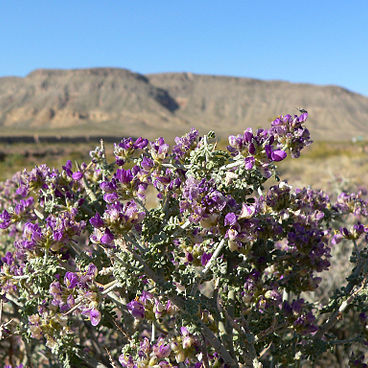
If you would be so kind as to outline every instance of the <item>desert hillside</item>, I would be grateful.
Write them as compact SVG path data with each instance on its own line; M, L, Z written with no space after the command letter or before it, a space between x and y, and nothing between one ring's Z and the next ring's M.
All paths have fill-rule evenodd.
M170 73L143 75L125 69L111 68L91 68L93 69L53 70L42 69L34 71L25 77L0 77L0 135L25 134L88 135L143 135L151 139L161 134L169 138L187 131L192 127L197 127L203 132L213 129L223 137L231 133L237 133L248 127L267 127L270 120L280 113L297 113L297 107L304 107L310 112L309 127L314 139L333 140L346 140L358 135L368 139L368 98L337 86L321 86L274 81L265 81L247 78L200 75L188 73Z

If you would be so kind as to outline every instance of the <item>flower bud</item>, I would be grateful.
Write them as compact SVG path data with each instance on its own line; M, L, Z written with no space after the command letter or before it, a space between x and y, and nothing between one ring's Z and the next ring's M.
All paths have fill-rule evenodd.
M181 363L184 362L185 358L185 354L184 351L179 351L179 352L175 354L175 358L177 363Z
M148 365L150 367L152 367L156 365L158 361L157 358L158 357L152 357L149 362Z
M229 250L232 252L237 251L239 247L238 246L238 242L234 240L229 240L228 242Z

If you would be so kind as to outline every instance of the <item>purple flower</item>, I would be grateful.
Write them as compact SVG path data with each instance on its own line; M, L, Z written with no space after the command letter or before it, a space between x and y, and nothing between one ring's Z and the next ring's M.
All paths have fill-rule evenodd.
M98 228L100 228L104 226L104 223L99 213L97 211L95 215L95 216L91 218L90 219L89 221L93 227Z
M141 162L141 166L145 171L149 171L154 165L153 161L149 158L148 157L144 157Z
M116 184L115 182L109 182L105 181L100 184L100 188L104 191L109 193L113 192L117 189Z
M19 201L19 203L15 206L14 211L17 215L20 215L26 212L26 210L32 206L34 202L34 201L33 197L29 197L28 199L24 200L23 199Z
M71 160L68 160L65 165L66 166L62 166L62 167L65 171L67 175L71 177L72 175L72 164Z
M86 275L94 277L96 277L98 273L98 270L96 266L92 263L91 262L88 266L86 273Z
M331 239L331 244L334 245L339 244L344 237L340 234L335 234Z
M125 368L135 368L138 366L134 364L133 357L131 356L128 357L122 354L119 357L119 361L121 365Z
M276 150L271 153L271 159L276 162L281 161L286 158L287 155L285 151L281 150Z
M169 184L171 180L170 177L163 176L159 176L158 178L157 176L157 180L161 183L165 185Z
M305 304L305 302L303 298L300 298L296 300L292 300L291 307L295 313L300 314Z
M114 239L114 236L111 231L107 228L105 231L104 235L101 237L100 242L103 244L108 245L112 243Z
M176 366L173 367L170 363L164 360L160 362L159 365L160 368L176 368ZM200 368L202 365L202 363L200 363L200 365L198 367ZM197 363L196 364L194 368L197 368Z
M253 156L249 156L245 158L245 167L247 170L251 170L254 166L255 162L255 158Z
M190 132L180 138L176 136L175 141L176 145L174 145L172 150L175 155L175 159L179 159L186 155L190 150L196 141L198 137L199 133L196 129L192 128Z
M265 147L265 151L268 158L269 159L271 159L272 155L272 146L270 145L266 145Z
M11 218L12 218L10 214L5 210L0 214L0 227L1 229L5 229L9 227L10 226Z
M244 203L243 202L240 217L241 218L249 219L250 218L255 214L256 210L256 206L254 205L248 205Z
M212 257L212 253L208 253L204 252L201 257L201 262L202 266L205 266L211 258Z
M139 319L143 319L145 314L144 305L139 302L135 300L132 300L131 302L127 304L127 308L134 318Z
M293 158L299 157L301 150L312 142L310 138L310 134L308 130L303 125L308 116L304 111L299 117L296 115L293 116L289 115L281 116L274 120L271 124L270 134L274 136L276 141L289 148L289 149ZM272 158L274 162L277 160Z
M83 177L83 173L81 171L77 171L73 173L72 176L73 180L78 181Z
M151 147L151 153L152 157L156 160L160 160L165 159L169 151L169 145L165 143L164 138L161 137L154 142L155 143L152 142L150 143Z
M116 174L117 179L121 182L121 183L126 184L130 183L133 179L133 175L131 171L132 170L117 169Z
M349 233L349 232L346 227L341 228L340 230L344 237L345 236L347 238L348 238L350 234Z
M299 116L298 121L301 123L306 121L308 117L308 113L306 112L303 113Z
M192 262L194 258L192 253L188 252L186 252L186 258L188 262Z
M21 184L16 191L16 195L17 194L23 197L26 197L28 193L28 187L25 185Z
M166 344L163 338L161 337L160 337L157 343L153 347L153 351L155 355L158 359L161 359L169 356L171 352L171 349L170 344Z
M146 147L148 144L148 140L144 138L140 137L139 138L138 137L134 143L134 148L138 149L142 149Z
M77 286L78 282L78 276L72 272L66 272L64 279L64 284L68 287L66 288L72 289Z
M248 143L251 143L253 136L252 130L253 129L249 128L245 130L244 135L244 141Z
M123 138L119 144L119 147L125 149L123 150L128 150L132 148L133 148L134 145L133 140L130 136L129 138Z
M148 303L153 301L154 299L153 295L151 293L144 290L143 289L142 294L139 298L139 300L144 306Z
M248 147L248 150L251 155L255 154L256 150L256 149L253 143L250 143Z
M12 264L14 260L13 255L12 253L8 251L5 256L1 258L2 262L7 264L10 265Z
M232 213L228 213L225 217L224 224L224 226L232 226L236 224L237 220L237 215L236 217L235 213L231 212Z
M180 329L182 336L189 336L189 332L187 328L183 326L180 328Z
M101 315L99 311L95 309L92 309L90 312L90 318L92 326L97 326L99 323L101 319Z
M50 284L49 288L49 292L53 299L51 303L54 305L60 305L62 302L62 293L60 283L59 281L54 281Z
M104 194L103 199L104 197L104 200L108 203L113 203L118 200L118 194L115 192L111 193L108 193Z

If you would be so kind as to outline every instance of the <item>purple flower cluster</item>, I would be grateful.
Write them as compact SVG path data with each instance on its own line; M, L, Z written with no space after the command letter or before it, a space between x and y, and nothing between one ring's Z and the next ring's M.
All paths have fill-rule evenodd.
M212 142L213 134L201 139L195 129L176 140L171 148L162 137L151 142L143 138L125 138L114 148L115 162L108 164L103 144L91 153L92 161L74 168L70 160L59 171L43 165L19 174L0 186L0 228L2 232L2 253L0 265L0 296L9 334L18 334L26 345L30 337L47 346L53 356L50 361L80 362L80 358L108 361L101 346L109 347L108 353L124 367L190 368L247 366L264 364L293 365L296 354L301 360L313 357L313 350L320 338L329 341L339 328L334 319L350 303L351 312L359 311L359 330L365 330L367 308L364 297L356 297L366 280L363 275L366 253L368 209L364 190L351 194L341 193L334 203L326 193L308 188L294 189L283 181L276 185L265 183L280 162L288 156L298 157L301 150L311 142L305 123L308 114L284 115L274 120L269 130L260 129L229 137L228 153L218 150ZM330 269L331 247L337 247L342 240L352 242L354 251L351 260L357 263L352 275L326 308L316 303L310 293L318 290L323 274ZM39 350L32 347L31 360L35 360ZM146 201L153 192L159 200Z
M180 334L173 336L169 339L160 336L155 343L150 342L147 337L143 337L138 348L138 359L134 359L132 355L121 354L119 358L119 361L124 368L132 368L147 365L156 365L161 368L178 368L180 364L184 363L186 367L197 368L202 367L203 362L198 339L194 335L190 333L186 327L180 327ZM208 358L214 362L217 360L217 355L212 355Z
M206 179L198 180L190 176L189 176L183 185L183 199L180 203L180 212L190 211L189 220L194 223L200 223L203 227L208 228L216 224L219 218L219 214L224 210L228 203L232 204L233 201L228 197L224 195L219 191L216 188L213 181L207 181Z
M72 309L74 315L80 314L89 318L91 322L92 326L97 326L101 319L101 314L97 308L99 304L98 288L95 283L95 277L97 276L98 270L94 264L90 264L84 272L66 272L62 283L60 280L60 275L57 274L57 279L50 284L49 292L52 298L51 305L59 307L60 312L65 313Z
M243 135L234 136L230 136L228 149L233 156L241 155L241 156L245 157L244 162L246 170L250 170L256 167L261 171L267 179L271 174L270 167L271 162L279 162L286 158L287 154L284 149L275 148L275 137L266 130L260 129L257 130L256 134L253 134L252 129L247 129Z
M271 163L281 161L285 159L287 155L287 151L291 152L292 157L299 157L300 152L303 148L311 143L309 131L303 124L308 117L307 113L303 113L299 116L293 116L289 115L281 116L274 120L271 124L271 129L268 130L260 129L254 134L251 128L245 130L244 134L235 136L230 136L228 149L233 156L240 155L244 157L245 169L250 170L257 167L267 179L271 174Z
M127 304L127 308L131 315L136 319L141 320L145 318L148 319L154 319L158 320L174 314L177 310L170 300L164 301L160 298L156 297L150 292L143 291L142 295L131 301Z
M129 201L123 204L117 201L116 202L108 204L102 218L98 212L88 220L95 230L90 237L91 241L95 243L98 242L104 245L112 245L115 237L121 236L127 233L133 228L139 231L139 226L145 216L145 212L140 210L135 201Z
M137 155L143 149L148 146L148 140L141 137L135 140L131 138L126 138L122 139L120 143L114 147L114 153L116 160L117 166L123 166L126 161L132 157Z
M165 142L164 138L160 137L154 142L150 142L150 154L154 161L159 161L163 160L168 157L170 146Z
M175 143L177 143L173 146L172 151L174 154L176 159L179 160L181 159L189 153L196 143L199 137L199 132L195 129L193 128L190 132L180 138L178 137L175 138Z
M308 129L303 125L308 117L308 113L303 111L299 116L295 115L293 116L288 114L286 115L282 115L274 120L271 124L270 134L272 134L279 143L278 144L286 149L290 150L292 157L296 158L300 156L300 151L305 147L311 144L310 134Z

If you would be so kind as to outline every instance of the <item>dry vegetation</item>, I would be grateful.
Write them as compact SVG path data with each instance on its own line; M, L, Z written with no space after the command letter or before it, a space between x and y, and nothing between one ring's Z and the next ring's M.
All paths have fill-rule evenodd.
M296 160L286 160L280 166L280 173L282 177L288 179L289 183L296 186L311 186L316 189L322 189L329 192L338 190L353 190L358 186L365 186L368 182L368 146L366 142L353 143L349 142L343 142L339 143L333 142L314 142L302 156Z

